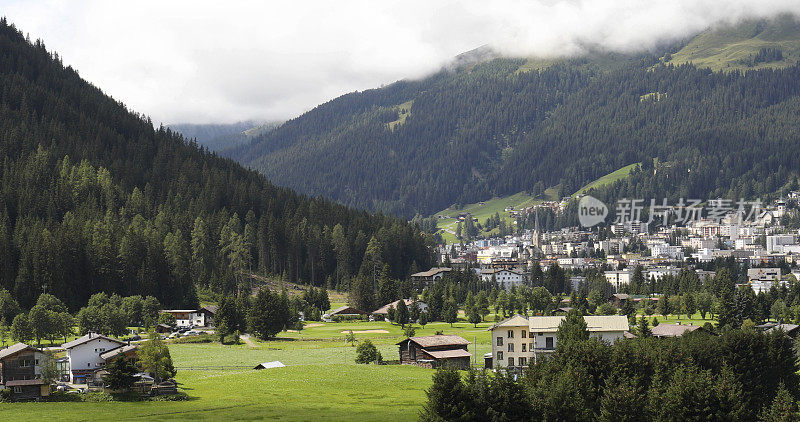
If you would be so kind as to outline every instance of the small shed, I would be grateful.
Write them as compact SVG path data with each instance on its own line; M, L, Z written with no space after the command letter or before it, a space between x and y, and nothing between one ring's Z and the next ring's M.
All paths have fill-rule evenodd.
M252 369L258 370L284 367L286 366L281 362L279 361L272 361L270 362L261 363L257 365Z
M29 380L13 380L5 382L5 386L11 390L11 397L13 401L37 401L44 397L49 396L50 392L50 386L40 379L31 379Z

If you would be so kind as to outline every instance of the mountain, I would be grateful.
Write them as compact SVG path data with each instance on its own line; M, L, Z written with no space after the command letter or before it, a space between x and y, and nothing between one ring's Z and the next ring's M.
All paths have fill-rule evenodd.
M221 151L225 149L234 147L247 142L252 138L266 133L278 126L281 122L258 122L250 120L229 124L191 124L185 123L173 124L167 125L170 129L181 134L187 139L194 139L199 145L204 146L212 151Z
M250 290L248 272L282 276L285 280L345 287L351 278L382 262L392 278L405 278L414 270L431 266L431 255L419 230L404 220L353 210L324 199L304 197L288 189L274 186L259 174L197 146L169 128L153 128L151 120L134 113L79 77L75 70L63 66L57 54L48 52L41 40L31 45L14 26L0 19L0 288L9 290L23 306L29 307L41 292L53 293L74 309L84 305L91 294L98 292L156 296L165 307L197 307L197 291L216 294Z
M557 196L571 195L591 181L634 163L644 163L623 180L593 190L595 195L611 198L626 194L641 197L734 197L772 194L796 182L800 147L797 141L800 72L794 59L800 40L800 27L795 20L784 18L769 22L749 22L705 32L683 42L640 55L593 53L584 57L557 60L493 58L475 63L451 66L424 79L400 81L382 88L350 93L319 106L245 145L226 151L229 156L266 174L274 182L311 195L323 194L348 205L404 215L431 214L455 204L467 204L524 191L540 197L547 188ZM714 56L726 71L706 70L705 58ZM703 46L704 55L687 53ZM737 55L727 53L737 45Z

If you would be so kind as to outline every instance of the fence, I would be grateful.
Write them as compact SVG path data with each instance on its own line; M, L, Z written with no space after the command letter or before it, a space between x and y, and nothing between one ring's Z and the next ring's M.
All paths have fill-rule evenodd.
M214 366L202 366L180 367L174 368L178 371L185 370L232 370L253 369L256 365L236 365L222 366L216 365Z

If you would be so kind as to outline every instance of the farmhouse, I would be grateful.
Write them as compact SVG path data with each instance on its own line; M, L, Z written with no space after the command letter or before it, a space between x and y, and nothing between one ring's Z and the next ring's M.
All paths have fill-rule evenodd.
M400 360L401 364L411 364L433 368L444 366L452 366L462 369L467 369L470 364L470 359L472 355L467 351L467 347L470 343L462 337L455 335L432 335L434 336L412 337L408 338L398 343Z
M398 306L400 301L400 299L391 303L387 304L376 310L371 315L386 317L388 313L388 309L393 306L396 310ZM409 310L416 303L421 312L427 312L428 306L425 302L419 301L412 299L402 299Z
M40 363L43 363L44 355L41 350L23 343L17 343L0 351L0 389L11 389L11 397L13 401L36 400L49 395L51 387L41 380Z
M415 285L420 286L427 286L432 284L441 279L444 275L452 270L452 268L442 267L436 267L426 271L420 272L412 274L411 278Z
M536 360L538 356L549 354L555 350L557 343L557 329L566 316L529 316L515 315L488 328L492 333L492 355L494 368L521 368ZM590 336L612 343L624 338L625 332L629 330L627 316L584 316Z
M123 341L90 332L87 334L75 340L63 344L62 347L66 352L67 359L68 357L72 383L86 383L87 379L92 377L92 375L96 370L105 366L106 361L101 355L106 352L116 349L127 344Z
M216 306L204 306L199 309L177 310L163 310L159 313L166 313L174 315L176 319L176 325L179 327L208 327L213 326L213 318L216 312Z

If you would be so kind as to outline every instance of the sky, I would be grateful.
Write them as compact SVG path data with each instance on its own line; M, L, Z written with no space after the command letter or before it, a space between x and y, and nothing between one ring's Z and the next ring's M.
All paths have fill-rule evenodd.
M0 13L33 39L40 39L86 79L133 110L151 117L155 123L228 123L245 120L286 120L347 92L374 88L405 78L420 78L437 70L461 53L486 44L510 56L570 56L580 54L586 46L620 52L634 52L650 49L658 42L679 39L716 25L752 18L769 18L785 12L800 16L800 0L457 0L215 1L86 0L76 1L0 0Z

